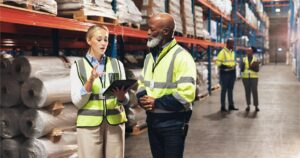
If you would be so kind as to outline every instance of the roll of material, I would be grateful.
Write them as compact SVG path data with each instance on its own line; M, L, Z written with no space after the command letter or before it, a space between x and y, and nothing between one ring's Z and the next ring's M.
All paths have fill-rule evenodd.
M69 76L65 76L67 77L53 79L51 80L44 80L37 78L31 78L26 81L22 86L21 91L21 96L23 103L27 106L31 108L41 108L49 105L57 101L59 101L63 103L66 103L71 102L71 89L70 80Z
M35 139L37 138L30 139L23 143L23 144L20 151L21 157L22 158L54 158L67 157L73 155L78 149L77 140L77 136L75 132L64 134L63 134L58 142L54 143L48 139L47 138L43 138Z
M20 153L20 149L22 144L25 140L25 138L21 136L11 139L5 139L1 140L0 145L0 157L3 158L19 158L21 157Z
M0 115L1 127L0 136L3 138L12 138L20 134L21 134L21 132L19 126L19 122L21 114L25 111L25 107L20 107L16 108L4 108L0 110Z
M19 81L23 82L29 78L30 77L34 77L45 80L49 80L55 78L61 78L69 76L70 72L70 68L68 64L63 58L55 57L39 57L27 56L25 57L19 57L14 59L12 65L12 76Z
M49 111L42 109L29 109L24 112L21 116L19 124L20 126L21 131L26 137L33 138L38 138L43 136L49 133L55 128L62 129L70 127L75 126L76 122L77 112L77 110L74 105L68 104L70 105L65 105L64 109L61 112L61 113L56 116L51 115Z
M6 57L0 57L0 70L1 78L4 76L9 75L11 72L11 68L13 59L12 56L6 55Z
M16 80L5 77L3 79L1 76L1 83L0 81L1 89L1 94L0 92L1 101L0 106L3 107L10 107L15 106L21 104L21 84L18 82Z

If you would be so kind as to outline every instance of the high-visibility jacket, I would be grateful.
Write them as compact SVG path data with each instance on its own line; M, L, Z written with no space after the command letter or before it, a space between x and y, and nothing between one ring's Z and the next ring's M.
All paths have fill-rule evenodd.
M235 53L226 48L223 48L219 53L217 56L217 60L216 63L218 66L225 65L225 66L232 67L232 69L225 69L225 71L227 71L235 69L236 64L235 57Z
M165 95L171 95L179 102L183 105L183 109L181 111L191 110L193 102L195 98L196 84L196 66L194 61L191 55L177 43L174 38L160 53L155 63L152 53L148 54L145 59L141 77L139 81L138 80L139 86L137 93L145 91L148 96L152 96L156 99L161 97ZM162 109L156 108L150 112L157 113L169 113L175 111L169 111Z
M251 62L251 63L250 65L249 63L248 58L249 57L245 57L244 56L243 61L245 65L244 71L242 73L241 77L244 78L258 78L258 73L250 69L249 70L251 64L254 62L258 61L257 60L257 59L254 55Z
M118 60L114 58L106 57L104 72L106 73L102 79L98 78L93 81L92 89L92 93L88 101L83 107L78 110L77 123L77 127L92 127L99 126L102 122L105 117L110 125L115 125L123 123L127 121L124 109L124 107L118 102L116 97L105 98L99 95L103 89L109 87L110 83L109 77L109 73L119 73L119 80L121 77L121 75L126 75L121 73L120 65ZM78 75L83 85L85 84L87 80L90 77L93 66L86 57L75 62L76 64Z

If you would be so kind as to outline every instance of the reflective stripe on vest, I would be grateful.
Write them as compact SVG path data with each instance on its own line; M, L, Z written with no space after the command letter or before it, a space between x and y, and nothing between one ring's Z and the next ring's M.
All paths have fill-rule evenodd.
M250 67L249 60L248 62L248 57L244 57L243 60L243 61L245 64L245 68L243 72L242 73L241 77L244 78L258 78L258 73L249 69ZM257 61L257 59L254 55L251 62L252 65L253 62Z
M183 104L187 111L188 110L190 110L192 105L191 103L186 102L184 98L183 98L178 94L175 91L178 86L178 84L185 83L190 83L194 84L196 80L192 77L182 77L177 81L173 81L174 66L176 57L180 52L184 51L179 45L176 49L176 47L171 49L174 49L175 49L171 58L170 63L171 64L164 64L170 66L165 68L166 72L166 78L165 82L162 82L147 80L146 76L148 71L150 71L149 68L151 56L149 54L146 58L144 64L144 73L143 71L144 76L141 81L148 90L150 89L154 90L155 89L160 89L165 90L172 94L172 90L173 92L174 90L173 96L182 104ZM172 113L172 111L168 111L163 109L159 109L155 108L152 112L157 113ZM170 53L171 50L167 53ZM186 111L185 110L181 110L184 111Z
M103 117L106 117L109 124L114 124L112 125L123 123L127 121L124 109L122 105L118 105L118 103L115 97L106 99L100 96L99 95L103 88L108 87L110 83L109 78L109 73L118 73L121 79L121 71L119 63L116 59L107 57L106 60L105 71L106 75L103 77L103 81L100 80L100 78L95 79L92 86L92 93L90 97L88 102L78 111L77 123L77 127L89 127L98 126L102 123ZM84 86L86 82L88 77L89 77L92 70L92 66L86 58L79 60L76 63L77 68L79 77Z

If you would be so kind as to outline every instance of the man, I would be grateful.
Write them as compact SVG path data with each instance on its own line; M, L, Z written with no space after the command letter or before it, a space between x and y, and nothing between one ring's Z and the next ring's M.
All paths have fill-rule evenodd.
M147 45L150 49L150 53L146 56L137 94L137 98L139 99L140 106L146 109L149 140L151 148L152 156L155 158L183 158L184 144L188 129L188 124L192 111L192 103L195 98L196 84L195 86L196 76L196 65L191 55L177 43L174 37L175 23L173 17L166 13L160 13L153 16L149 19L148 40Z
M247 103L246 112L249 112L250 110L251 98L251 93L252 93L254 105L255 107L255 112L257 112L261 109L258 108L258 93L257 89L258 81L259 63L256 57L254 55L253 57L253 52L256 52L256 48L255 47L251 47L253 48L247 50L247 56L243 58L241 65L242 79L245 90L246 100Z
M235 53L233 52L234 40L232 39L228 39L227 42L226 47L221 50L218 55L216 63L219 67L220 73L221 93L221 112L227 112L226 105L225 107L225 102L226 92L228 92L229 111L234 110L238 110L238 109L234 107L233 95L233 91L234 85L236 78L236 70L235 68L236 64L235 57Z

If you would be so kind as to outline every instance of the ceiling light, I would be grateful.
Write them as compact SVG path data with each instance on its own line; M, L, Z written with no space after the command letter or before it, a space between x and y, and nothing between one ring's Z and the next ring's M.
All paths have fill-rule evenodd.
M282 51L282 48L278 48L278 51Z
M281 9L280 8L276 8L275 11L277 13L281 12Z

